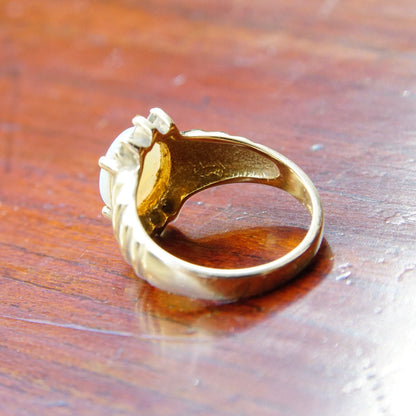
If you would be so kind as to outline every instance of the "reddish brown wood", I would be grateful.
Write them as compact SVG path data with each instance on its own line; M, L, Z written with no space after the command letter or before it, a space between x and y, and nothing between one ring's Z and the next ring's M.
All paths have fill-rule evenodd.
M416 18L414 1L326 0L201 1L151 0L144 2L75 0L70 2L15 0L0 2L0 415L9 415L339 415L415 415L414 388L416 333ZM326 214L325 242L315 263L299 279L266 296L231 305L219 306L166 294L140 281L121 257L108 222L100 214L97 159L136 113L144 115L153 105L163 107L183 130L194 128L217 130L253 138L287 155L306 170L321 192ZM301 209L275 190L237 185L210 190L191 199L179 219L163 234L160 243L179 256L208 265L231 267L257 264L289 249L300 239L307 220Z

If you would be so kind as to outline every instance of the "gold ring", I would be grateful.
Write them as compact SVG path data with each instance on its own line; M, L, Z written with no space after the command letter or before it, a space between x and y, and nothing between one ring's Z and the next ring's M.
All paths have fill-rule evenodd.
M321 244L323 232L323 212L319 194L310 179L295 163L272 149L244 138L217 132L207 132L199 130L180 132L169 116L161 109L153 108L147 118L137 116L133 118L133 126L121 133L111 145L105 156L100 158L100 192L105 204L103 215L111 219L114 233L124 257L138 276L153 285L169 292L192 297L220 301L233 301L267 292L298 274L313 259ZM215 185L237 182L252 182L274 186L291 194L305 206L311 217L310 228L299 245L285 255L270 262L248 268L228 269L212 268L188 262L173 255L156 243L152 236L161 232L168 223L176 218L185 201L197 192Z

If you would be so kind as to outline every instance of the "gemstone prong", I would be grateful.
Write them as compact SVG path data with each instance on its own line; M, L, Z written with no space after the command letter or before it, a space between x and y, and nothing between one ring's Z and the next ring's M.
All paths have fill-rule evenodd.
M102 209L102 215L106 218L111 220L112 218L112 209L107 206L104 206Z
M118 167L116 161L105 156L102 156L99 160L99 162L98 163L101 168L105 170L111 174L116 174L118 170Z
M124 139L120 141L120 145L122 146L125 151L132 152L136 152L137 150L135 147L135 143L125 139Z
M173 121L170 116L161 109L159 108L152 108L151 110L150 108L150 113L148 119L157 129L160 133L165 134L168 132L172 124L174 124Z
M146 118L142 116L135 116L132 120L133 125L136 127L141 127L144 131L147 134L152 135L152 129L153 127L151 122Z

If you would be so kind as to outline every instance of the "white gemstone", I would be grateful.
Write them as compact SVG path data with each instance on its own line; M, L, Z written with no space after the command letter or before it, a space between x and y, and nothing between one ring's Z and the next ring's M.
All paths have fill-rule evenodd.
M102 199L107 206L111 208L112 207L111 198L111 185L112 187L111 175L107 170L101 169L99 180L99 186L100 192ZM122 139L127 140L132 136L135 127L130 127L121 133L113 142L109 148L105 156L110 159L113 159L118 150L120 146L120 142Z

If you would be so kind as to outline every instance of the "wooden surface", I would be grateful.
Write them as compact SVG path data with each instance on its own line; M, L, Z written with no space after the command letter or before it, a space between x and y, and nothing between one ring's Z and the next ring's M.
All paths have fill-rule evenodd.
M134 1L0 1L0 415L313 415L362 416L415 415L416 321L416 12L414 0L312 0ZM199 128L250 137L287 155L307 171L322 195L326 216L325 241L314 266L292 283L268 295L233 305L218 306L168 295L141 282L121 258L109 223L101 215L97 161L117 134L129 126L133 114L146 115L150 107L162 106L183 130ZM235 185L207 191L189 201L177 222L170 227L159 243L178 255L199 263L230 267L261 263L287 250L300 239L307 219L301 208L279 192L261 187Z

